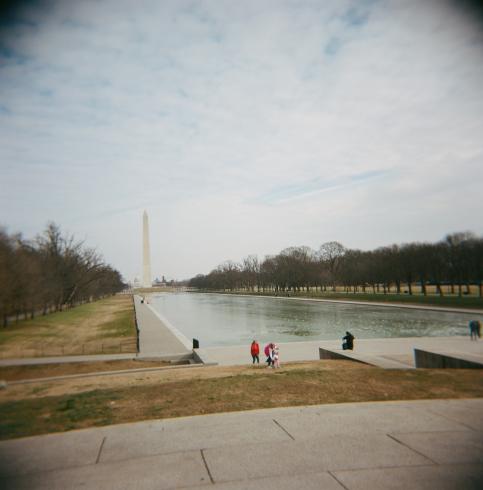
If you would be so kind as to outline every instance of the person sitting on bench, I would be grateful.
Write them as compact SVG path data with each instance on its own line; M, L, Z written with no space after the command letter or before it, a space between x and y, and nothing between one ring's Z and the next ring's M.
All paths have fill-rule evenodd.
M353 350L353 345L354 339L355 337L348 331L346 331L346 335L343 338L343 342L342 346L343 350L348 350L346 349Z

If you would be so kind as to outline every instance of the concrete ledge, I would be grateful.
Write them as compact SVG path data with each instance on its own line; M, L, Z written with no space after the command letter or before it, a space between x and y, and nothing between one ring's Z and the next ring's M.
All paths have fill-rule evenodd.
M192 353L181 353L177 354L164 355L148 354L143 355L141 354L137 354L136 360L141 362L144 361L161 361L178 362L189 361L194 358Z
M123 354L112 354L90 355L59 356L51 357L20 358L0 359L0 367L11 366L36 365L73 363L88 362L97 362L121 360L137 360L137 353L125 353Z
M471 356L466 354L462 354L458 357L456 357L443 353L432 352L414 348L414 355L416 368L435 368L468 369L483 369L483 363L480 359L476 359L475 356Z
M80 379L90 377L115 376L124 375L133 375L141 373L163 371L168 370L201 367L204 365L191 362L187 364L157 367L143 368L138 368L125 370L107 371L103 371L70 375L66 375L49 377L28 379L22 380L12 381L7 384L11 385L19 385L37 383L52 382L73 379ZM0 381L0 390L1 386L2 381ZM7 383L4 382L6 388Z
M319 347L319 359L344 360L348 360L375 366L385 369L413 369L413 367L389 358L372 354L364 354L356 353L353 351L348 350L344 351L335 351Z
M347 351L339 352L334 352L334 351L319 347L319 359L340 360L349 360L357 362L368 363L362 360L361 360L356 356L352 355L350 350L346 355L345 352Z
M202 350L204 349L193 349L193 353L192 356L195 362L210 366L218 365L218 363L214 361L209 357L207 353Z

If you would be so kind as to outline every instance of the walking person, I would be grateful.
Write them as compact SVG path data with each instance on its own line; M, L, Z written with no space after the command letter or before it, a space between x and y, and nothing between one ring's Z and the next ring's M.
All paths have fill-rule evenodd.
M471 340L478 340L478 329L478 323L480 323L476 320L470 320L469 322L470 336Z
M275 368L280 368L279 352L279 348L278 345L275 344L272 352L273 366Z
M259 345L256 340L253 340L252 345L251 343L251 348L252 364L255 364L255 360L259 365Z
M267 368L268 367L272 367L273 363L273 360L272 355L274 344L272 343L270 343L266 345L264 349L264 353L267 358L266 361L268 364Z

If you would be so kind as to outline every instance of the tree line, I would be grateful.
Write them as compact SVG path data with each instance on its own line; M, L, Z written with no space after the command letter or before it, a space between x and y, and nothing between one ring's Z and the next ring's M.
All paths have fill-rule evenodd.
M189 286L205 290L235 290L284 292L309 290L333 291L340 287L347 292L413 294L414 284L418 284L423 295L428 295L427 286L432 285L441 297L445 294L443 287L451 294L470 294L470 285L477 285L479 297L483 297L483 239L470 232L449 234L442 240L435 243L424 243L418 242L382 247L369 251L346 248L338 242L326 242L317 251L305 246L286 248L277 255L267 257L260 261L257 256L248 256L239 263L228 260L206 275L198 275L190 280Z
M44 314L116 293L124 289L125 285L119 272L103 262L102 258L94 249L85 247L83 242L78 241L72 236L64 235L56 224L50 223L44 232L32 240L24 240L20 234L8 234L5 229L0 229L0 314L5 327L12 318L18 320L20 316L33 318L37 314Z

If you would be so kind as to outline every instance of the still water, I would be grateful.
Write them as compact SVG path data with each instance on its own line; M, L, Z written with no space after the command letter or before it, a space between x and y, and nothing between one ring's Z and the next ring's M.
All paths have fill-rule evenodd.
M186 337L199 339L202 347L246 344L255 339L261 342L275 341L284 342L340 339L348 329L358 338L438 336L468 335L468 320L474 317L470 314L450 313L385 307L300 301L283 298L268 298L195 293L161 293L150 298L151 306L163 316Z

